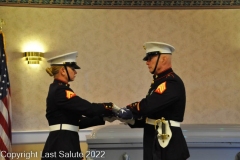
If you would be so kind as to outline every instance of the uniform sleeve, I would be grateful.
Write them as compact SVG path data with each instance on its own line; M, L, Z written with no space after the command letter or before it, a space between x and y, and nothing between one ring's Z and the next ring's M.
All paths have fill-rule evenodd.
M79 122L79 129L82 129L91 127L100 125L104 125L105 123L105 122L102 117L98 116L96 116L91 118L87 117L82 117L80 121Z
M143 128L145 124L145 119L140 119L142 120L135 119L135 123L133 125L129 124L128 125L132 128Z
M61 108L65 110L69 110L78 112L82 114L83 115L91 117L96 116L107 115L107 116L112 114L112 112L109 106L107 106L111 103L90 103L90 102L86 100L81 98L74 93L70 88L58 88L56 91L55 99L55 103Z
M153 90L151 94L142 99L140 102L136 103L136 102L132 104L127 107L128 108L135 114L140 115L147 116L154 113L162 110L169 106L173 103L179 99L181 91L180 93L180 90L179 83L176 82L178 81L171 80L167 80L169 81L162 82L162 83L158 85L158 87Z

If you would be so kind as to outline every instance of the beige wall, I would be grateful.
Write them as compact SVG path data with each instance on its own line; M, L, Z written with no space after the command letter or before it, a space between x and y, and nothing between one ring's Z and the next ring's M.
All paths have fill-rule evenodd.
M235 9L217 10L135 10L77 9L6 7L0 6L0 18L4 19L7 24L3 26L6 42L6 49L8 56L8 64L12 91L13 131L30 130L47 130L48 125L45 116L45 100L49 84L53 81L44 70L48 65L45 59L61 54L73 51L79 51L78 62L82 69L78 71L77 80L70 85L78 95L92 102L106 102L111 101L122 107L139 100L145 96L151 82L152 77L142 59L145 54L142 46L145 41L161 41L172 44L177 49L173 56L173 68L182 78L185 83L187 95L187 103L184 123L225 124L240 124L240 108L239 104L240 88L240 10ZM39 66L26 65L21 53L27 50L26 47L29 42L33 43L37 42L42 45L42 49L45 53L45 57Z

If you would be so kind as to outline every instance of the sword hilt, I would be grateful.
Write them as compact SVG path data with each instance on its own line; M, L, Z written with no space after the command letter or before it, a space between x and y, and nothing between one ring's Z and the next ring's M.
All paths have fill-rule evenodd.
M156 130L159 123L160 122L164 124L164 126L166 122L164 117L160 118L162 119L157 119L155 122L154 127L155 125L155 130Z

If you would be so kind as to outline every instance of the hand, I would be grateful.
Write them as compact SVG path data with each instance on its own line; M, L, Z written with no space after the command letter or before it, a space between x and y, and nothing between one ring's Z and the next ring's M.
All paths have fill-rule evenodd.
M133 115L131 111L129 109L125 108L121 108L116 114L117 117L122 119L126 119L124 120L129 119L133 119Z
M113 103L112 111L115 113L117 113L121 108L114 104Z

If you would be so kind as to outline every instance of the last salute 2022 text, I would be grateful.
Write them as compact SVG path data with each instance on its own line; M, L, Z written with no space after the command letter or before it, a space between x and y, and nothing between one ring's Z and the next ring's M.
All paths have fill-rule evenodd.
M41 152L42 158L58 158L56 157L63 158L83 158L84 154L81 152L74 152L68 151L70 152L61 151L57 151L59 152L53 151L55 152L45 152L43 155Z
M43 155L41 152L42 158L58 158L56 157L63 158L83 158L84 156L85 155L81 152L74 152L68 151L70 152L60 151L58 152L56 151L52 152L45 152ZM85 156L86 158L90 157L88 158L105 158L105 151L91 150L93 151L86 151Z

